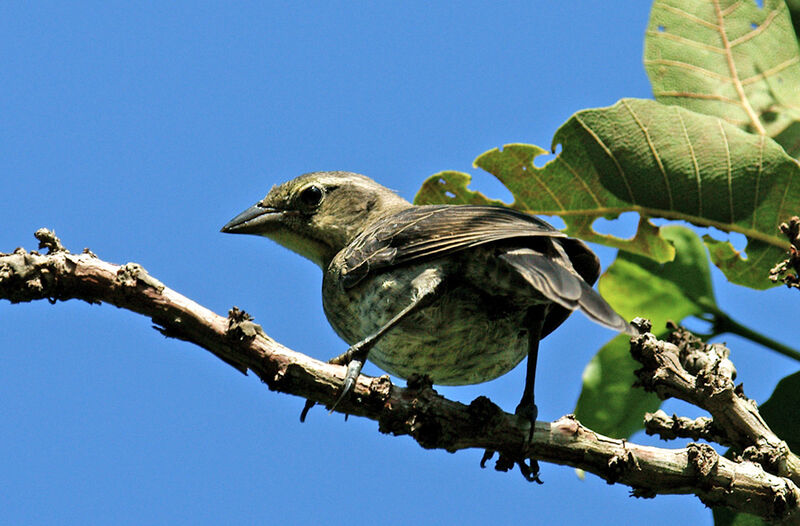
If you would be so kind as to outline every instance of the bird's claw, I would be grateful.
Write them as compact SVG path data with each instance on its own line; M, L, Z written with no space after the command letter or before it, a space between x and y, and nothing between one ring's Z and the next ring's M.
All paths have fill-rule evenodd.
M505 472L510 470L517 466L524 478L530 482L542 483L539 477L539 466L538 462L535 458L531 457L526 458L520 455L514 455L501 451L495 465L495 470ZM534 433L536 420L538 416L538 409L533 400L527 400L523 399L517 407L514 414L525 420L529 423L530 427L527 441L531 443ZM480 463L481 468L486 468L486 463L494 456L495 451L486 449Z
M363 365L362 361L353 359L348 365L346 374L341 391L337 399L331 407L329 413L332 413L343 399L353 390L354 385Z
M526 480L530 482L537 482L539 485L543 483L539 477L540 471L538 461L533 458L524 458L512 456L506 453L501 452L495 464L495 470L499 471L506 472L514 468L514 466L518 466L521 473ZM486 462L492 458L496 451L486 449L480 463L481 468L485 468Z
M363 361L354 359L347 365L347 371L345 376L340 394L329 410L329 414L332 413L341 402L352 390L363 366ZM307 400L300 416L301 422L304 422L309 410L317 403L311 400Z
M311 408L313 408L316 404L316 402L312 400L308 399L307 399L304 406L303 410L301 412L300 419L301 423L305 422L307 415Z

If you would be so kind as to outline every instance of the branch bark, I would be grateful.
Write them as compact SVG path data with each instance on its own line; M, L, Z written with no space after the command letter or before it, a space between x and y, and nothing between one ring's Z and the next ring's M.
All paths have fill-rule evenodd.
M800 217L794 216L787 222L779 224L779 230L786 236L790 243L790 249L785 260L782 261L770 270L769 277L773 282L782 281L787 287L800 289Z
M529 443L527 424L480 396L468 405L448 400L424 383L414 381L407 389L393 385L387 376L358 378L354 394L338 406L337 411L376 420L382 433L412 436L422 447L456 451L473 447L501 452L507 458L523 459L532 456L540 460L575 467L596 474L609 482L630 485L635 496L650 497L660 494L694 494L709 506L725 506L772 520L792 523L800 521L800 494L796 459L760 418L757 408L724 380L732 376L732 365L717 346L712 353L697 345L681 359L680 346L658 340L650 333L634 338L633 352L646 365L639 373L640 383L664 396L676 396L708 409L728 441L752 452L733 460L721 457L707 444L692 444L680 449L655 448L603 436L581 425L571 414L552 422L536 422L534 437ZM20 248L9 254L0 254L0 298L15 303L46 299L52 302L78 299L93 303L107 303L148 316L162 334L198 344L241 372L251 371L274 390L329 404L336 399L346 367L321 362L287 348L267 336L246 313L234 307L225 318L170 289L134 263L116 265L101 260L86 249L81 255L68 252L51 232L42 229L35 234L48 253L27 252Z

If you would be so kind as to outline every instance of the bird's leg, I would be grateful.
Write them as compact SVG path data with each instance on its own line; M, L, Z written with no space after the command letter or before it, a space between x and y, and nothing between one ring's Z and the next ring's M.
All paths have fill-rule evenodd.
M526 366L526 379L522 397L515 411L516 415L524 417L531 423L528 440L532 440L536 419L538 415L538 409L535 403L534 393L536 369L538 356L538 348L542 330L548 309L548 305L543 305L530 308L524 320L525 325L528 329L528 354Z
M330 360L329 363L342 365L347 364L347 370L340 395L331 407L329 412L333 412L338 405L353 388L370 350L385 334L409 315L426 306L437 297L440 292L443 279L440 269L435 267L426 269L412 281L413 292L411 302L376 331L353 345L340 355ZM315 405L315 401L307 400L301 415L301 422L305 420L308 411Z
M528 331L528 354L526 379L522 397L516 409L515 414L526 419L531 424L528 436L528 442L532 441L538 410L534 398L535 377L539 343L545 319L548 312L548 305L543 305L530 308L524 319L524 324ZM532 482L542 483L538 476L539 472L538 461L534 458L525 459L520 454L510 454L506 452L501 452L495 466L498 471L507 471L517 465L525 479ZM494 455L494 451L486 450L481 461L481 467L485 467L485 463Z

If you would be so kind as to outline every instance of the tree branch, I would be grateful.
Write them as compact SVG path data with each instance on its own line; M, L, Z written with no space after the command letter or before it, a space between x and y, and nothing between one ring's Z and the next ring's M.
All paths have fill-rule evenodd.
M609 482L630 485L635 496L650 497L659 494L696 494L707 506L725 506L772 520L791 521L800 519L798 476L793 456L763 422L754 404L728 386L726 378L733 376L726 354L715 347L713 353L695 348L684 361L700 373L694 376L683 368L678 345L658 341L651 333L634 338L634 352L646 365L639 373L640 383L664 396L676 396L708 409L730 442L761 452L780 452L770 459L754 454L732 460L721 457L709 445L693 444L677 449L656 448L602 436L584 427L570 414L551 423L537 421L533 440L528 442L526 424L481 396L468 405L448 400L427 385L415 382L408 388L395 387L387 377L359 377L352 397L342 401L337 411L377 420L381 432L412 436L422 447L443 449L450 452L470 448L496 450L511 458L535 457L544 461L571 466L596 474ZM52 302L77 298L92 303L108 303L150 317L163 334L198 344L245 374L249 369L272 389L329 404L335 400L346 368L321 362L284 347L267 336L244 312L235 308L224 318L163 285L134 262L119 266L101 260L89 251L71 255L51 232L41 229L36 235L48 255L17 249L11 254L0 254L0 297L14 303L45 299Z
M654 413L647 413L644 418L645 432L649 435L658 435L664 440L672 440L676 438L690 438L694 440L702 439L711 442L727 445L727 437L714 427L713 418L703 417L692 419L675 415L671 417L660 409Z
M770 270L769 277L773 282L782 282L791 288L800 288L800 217L794 216L787 222L779 224L779 230L786 236L790 243L790 248L787 258L779 263ZM794 270L794 274L790 273Z
M632 341L631 353L636 360L643 364L643 368L636 372L640 386L664 399L673 397L697 406L709 412L714 420L711 424L716 433L724 437L719 443L731 445L749 459L760 463L769 471L792 479L795 484L800 484L800 459L790 451L787 445L769 427L760 415L756 402L746 397L741 389L734 385L735 369L728 358L730 351L721 344L707 345L687 331L673 326L674 331L667 342L658 340L651 334L643 334Z

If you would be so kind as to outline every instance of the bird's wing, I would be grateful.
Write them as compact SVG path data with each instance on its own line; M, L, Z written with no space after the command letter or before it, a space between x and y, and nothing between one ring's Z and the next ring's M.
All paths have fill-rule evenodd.
M355 285L370 272L420 259L436 257L488 243L515 238L547 237L566 238L564 234L538 218L502 207L471 205L434 205L412 207L375 222L355 238L344 250L343 284L347 287Z
M573 310L580 309L591 319L616 331L632 333L633 329L606 302L591 286L599 277L600 265L597 256L581 241L570 238L547 223L535 217L502 207L464 205L456 206L441 205L412 207L377 221L356 237L343 251L344 262L341 279L344 287L352 287L372 272L424 258L438 257L480 245L511 239L550 238L553 242L540 247L544 252L521 243L521 247L506 252L499 257L553 303L542 329L542 337L562 323Z

